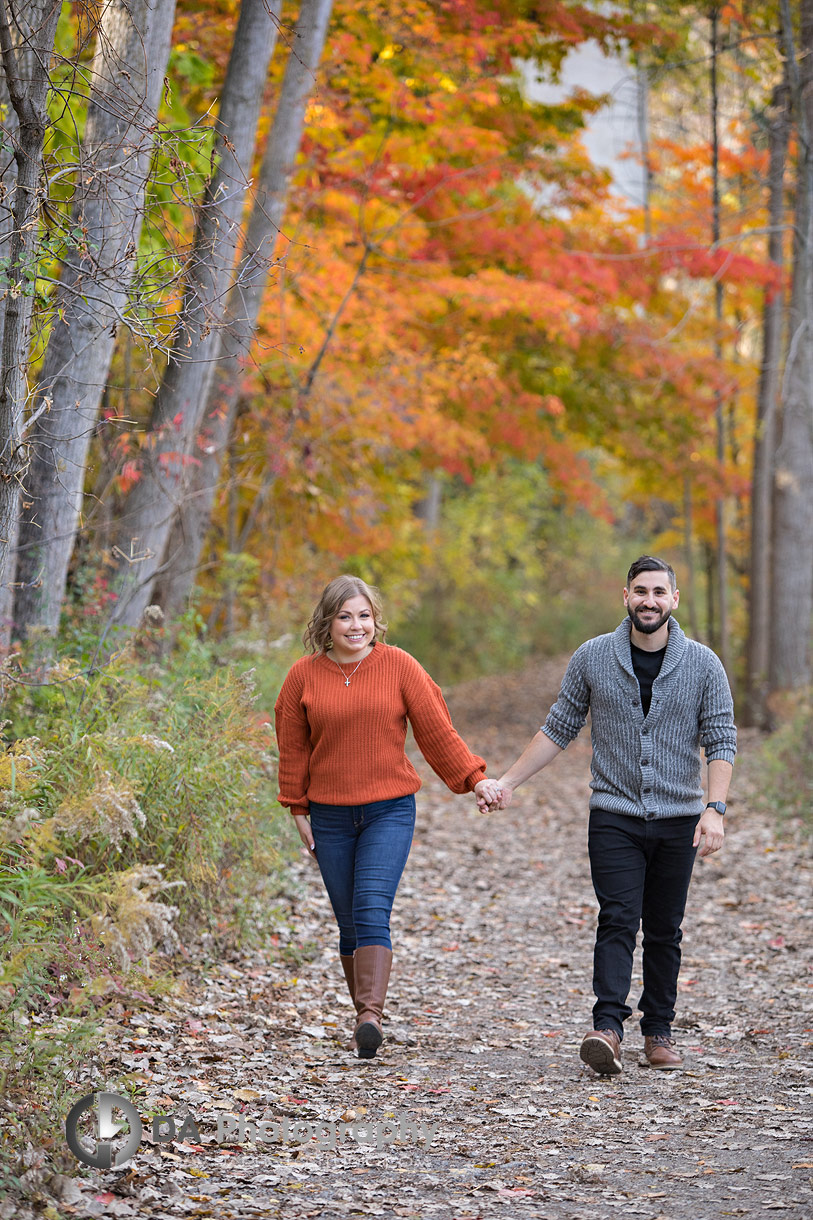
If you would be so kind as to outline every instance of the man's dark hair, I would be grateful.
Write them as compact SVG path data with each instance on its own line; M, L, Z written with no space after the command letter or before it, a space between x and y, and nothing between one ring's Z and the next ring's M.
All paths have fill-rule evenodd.
M633 581L641 572L650 571L664 571L668 574L672 591L677 590L676 575L672 566L662 559L648 555L644 555L635 560L630 567L627 576L627 589L631 588Z

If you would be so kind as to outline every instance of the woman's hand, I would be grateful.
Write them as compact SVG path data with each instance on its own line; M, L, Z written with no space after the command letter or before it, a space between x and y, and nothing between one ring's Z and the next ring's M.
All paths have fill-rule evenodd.
M476 784L474 789L479 810L484 813L502 807L501 803L503 794L501 786L495 779L483 779Z
M294 818L299 834L310 856L315 859L315 845L309 819L306 815L296 814Z

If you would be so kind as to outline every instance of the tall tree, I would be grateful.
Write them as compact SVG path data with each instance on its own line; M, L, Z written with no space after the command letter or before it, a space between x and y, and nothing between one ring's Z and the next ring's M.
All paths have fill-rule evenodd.
M720 657L727 673L731 672L730 644L728 630L728 553L725 494L722 485L726 460L726 430L723 395L718 387L715 391L715 418L717 458L719 465L721 485L718 491L715 505L716 539L715 572L717 619L717 645ZM715 5L710 12L711 36L710 76L712 180L712 239L715 249L719 247L721 239L720 173L718 66L720 46L719 31L719 8ZM722 277L718 273L714 282L715 312L715 330L714 349L717 362L722 363L723 291Z
M28 396L27 362L33 302L34 260L41 193L42 156L47 125L46 101L49 85L49 72L60 8L59 0L32 0L19 12L6 0L0 0L0 47L5 85L16 122L8 131L16 166L12 213L4 271L6 287L0 307L2 346L0 353L0 587L6 590L0 634L7 641L9 629L9 578L17 537L20 488L28 462L28 451L24 441L25 414Z
M205 415L203 432L198 439L187 495L179 505L162 568L157 577L155 597L170 617L182 608L195 581L205 536L209 527L215 493L237 413L242 372L247 364L268 282L276 240L282 226L290 182L301 141L306 107L314 87L314 79L324 46L333 0L303 0L259 177L236 284L232 290Z
M785 171L790 130L790 94L786 83L776 87L767 114L769 149L768 189L769 195L769 221L768 258L777 271L777 284L766 290L762 324L762 355L758 391L751 494L751 531L749 573L747 664L745 719L752 724L767 728L769 719L767 703L771 626L771 609L774 599L772 580L772 519L774 467L776 451L777 413L780 383L785 295L781 287L783 267L783 241L785 217Z
M811 618L813 614L813 375L813 145L813 0L800 0L798 27L793 20L788 0L782 0L782 17L798 136L792 288L789 315L789 337L781 400L781 436L776 455L774 483L774 526L770 687L773 694L799 689L810 683ZM795 32L798 28L798 53Z
M161 565L175 514L187 494L190 465L194 463L193 448L205 410L240 240L240 229L269 63L277 37L280 0L242 0L217 120L215 156L217 163L200 205L185 291L175 329L175 336L142 451L141 474L125 501L115 551L120 563L116 624L137 625L151 597L155 576Z
M125 316L143 216L144 195L152 155L157 111L170 45L176 0L106 0L98 16L97 48L90 72L90 94L67 244L54 303L54 315L35 402L44 408L31 432L32 463L26 479L26 507L21 520L15 626L22 635L34 628L57 629L82 503L88 452L112 358L118 329L127 324Z

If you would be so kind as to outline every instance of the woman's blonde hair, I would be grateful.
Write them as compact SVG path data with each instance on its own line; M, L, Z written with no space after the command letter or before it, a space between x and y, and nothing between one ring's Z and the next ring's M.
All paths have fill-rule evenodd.
M324 589L303 636L303 642L307 650L313 653L326 653L332 645L329 632L331 622L346 601L360 595L366 598L372 609L376 635L383 640L388 626L383 618L382 602L378 589L369 585L360 578L345 574L334 579Z

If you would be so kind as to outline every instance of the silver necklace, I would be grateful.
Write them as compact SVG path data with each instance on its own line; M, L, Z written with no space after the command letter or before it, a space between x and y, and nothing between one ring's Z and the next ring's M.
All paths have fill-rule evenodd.
M351 679L365 659L369 656L369 653L358 662L349 676L345 674L341 664L333 654L329 652L328 655L339 667L343 677L345 686L349 687Z

